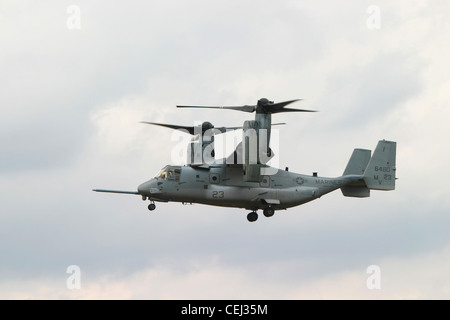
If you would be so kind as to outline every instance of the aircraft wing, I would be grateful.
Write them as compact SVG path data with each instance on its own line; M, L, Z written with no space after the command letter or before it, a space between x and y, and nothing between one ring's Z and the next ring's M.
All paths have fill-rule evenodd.
M114 190L98 189L93 189L92 191L98 192L113 193L129 194L140 195L140 193L136 191L126 191Z

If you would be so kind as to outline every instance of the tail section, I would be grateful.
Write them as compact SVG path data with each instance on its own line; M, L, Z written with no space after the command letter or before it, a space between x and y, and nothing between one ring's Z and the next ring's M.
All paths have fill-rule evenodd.
M396 142L383 140L378 142L377 146L364 172L363 178L366 185L369 189L380 190L395 190L396 156Z
M361 177L358 181L354 181L342 187L341 190L344 196L351 197L370 197L370 190L394 190L396 177L396 142L383 140L378 142L375 150L371 156L371 150L359 149L355 149L344 171L344 176L352 175L356 175Z

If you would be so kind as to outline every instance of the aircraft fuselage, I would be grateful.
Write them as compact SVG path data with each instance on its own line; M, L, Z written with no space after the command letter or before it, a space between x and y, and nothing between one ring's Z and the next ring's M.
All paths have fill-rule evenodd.
M234 165L208 165L203 166L166 166L158 176L140 185L137 192L152 201L194 203L218 206L243 208L251 210L263 209L269 206L276 210L297 206L318 198L345 185L356 182L362 179L362 175L348 175L335 178L328 178L311 175L303 175L270 167L270 175L261 175L261 182L246 182L242 180L242 166Z

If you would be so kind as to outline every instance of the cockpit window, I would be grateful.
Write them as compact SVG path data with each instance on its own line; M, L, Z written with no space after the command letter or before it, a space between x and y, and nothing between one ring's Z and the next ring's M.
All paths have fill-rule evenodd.
M179 167L175 167L165 166L156 176L156 178L173 181L179 181L181 173L181 168Z
M156 178L165 179L167 179L167 169L166 167L162 169L161 170L156 176Z

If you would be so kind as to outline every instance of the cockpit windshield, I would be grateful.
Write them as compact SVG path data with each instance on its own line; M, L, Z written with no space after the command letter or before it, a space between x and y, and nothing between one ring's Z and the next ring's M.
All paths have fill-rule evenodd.
M165 166L156 176L156 178L173 181L179 181L181 173L181 167L171 166Z

